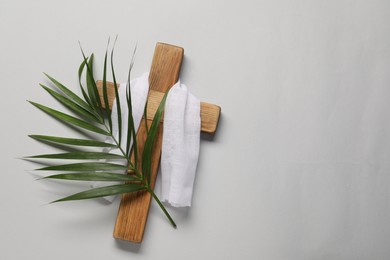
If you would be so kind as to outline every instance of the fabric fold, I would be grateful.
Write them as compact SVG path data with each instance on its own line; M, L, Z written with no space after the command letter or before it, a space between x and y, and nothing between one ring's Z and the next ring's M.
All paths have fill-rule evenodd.
M193 189L199 153L200 133L200 101L189 92L186 86L179 81L171 89L168 95L164 115L164 121L161 164L161 199L175 207L187 207L191 206Z

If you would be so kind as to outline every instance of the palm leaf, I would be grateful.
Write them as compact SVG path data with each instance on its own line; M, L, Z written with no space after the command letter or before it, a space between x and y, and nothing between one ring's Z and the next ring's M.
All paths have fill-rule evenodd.
M91 162L89 163L77 163L60 165L50 166L45 167L37 169L37 170L44 171L110 171L123 170L127 170L127 166L122 165L118 164L99 162Z
M47 159L71 159L80 160L89 159L87 160L96 159L96 160L103 159L110 159L114 160L123 159L127 159L123 155L119 155L110 153L98 152L94 152L76 151L78 152L73 152L54 154L46 154L27 157L25 158L29 158L34 159L34 158Z
M80 48L87 68L86 75L87 86L89 95L89 97L94 105L95 107L99 108L101 113L102 113L102 105L100 99L100 98L96 84L93 74L93 61L94 55L92 54L88 62L83 50L80 45Z
M82 74L86 63L86 59L85 61L84 59L79 67L78 74L79 85L82 92L82 94L84 98L87 102L91 108L94 108L94 106L92 102L86 92L82 84L81 80Z
M100 123L100 120L93 114L76 103L62 95L55 91L42 84L39 85L44 89L52 96L62 104L64 105L74 112L82 116L98 123Z
M144 109L144 116L143 114L145 126L147 136L149 133L149 131L147 119L147 111L148 101L146 101Z
M54 179L69 180L90 181L139 181L141 180L137 177L129 175L123 174L104 172L79 172L79 173L57 174L44 177L41 179Z
M112 131L112 125L111 112L109 106L108 96L107 91L107 59L108 45L105 54L104 62L103 79L103 95L105 107L107 119L108 119L109 127L110 131ZM108 43L109 45L109 40Z
M73 92L48 74L44 73L45 76L59 89L65 94L72 100L86 110L92 114L94 114L94 111L88 103L83 100L79 97Z
M87 70L86 71L86 81L88 93L89 96L94 105L95 108L98 107L98 100L100 101L101 100L96 98L96 93L95 95L93 84L94 84L93 67L94 58L94 54L92 54L89 59L86 63Z
M76 150L77 151L55 154L44 154L28 157L32 159L51 159L94 160L89 162L62 164L44 167L36 170L49 171L60 171L67 172L47 176L42 179L54 179L88 181L123 181L132 183L121 184L97 188L88 190L54 201L55 202L73 200L80 200L145 190L151 194L174 227L177 227L169 214L150 186L151 160L153 146L162 115L167 94L166 93L153 119L150 129L147 133L147 137L143 154L142 172L137 166L138 158L138 150L134 120L132 114L132 105L130 83L130 75L134 62L135 53L137 48L135 47L129 69L126 90L126 99L128 106L129 118L128 131L126 143L126 152L121 149L122 137L122 114L113 63L114 44L111 54L111 70L115 86L115 93L118 117L119 141L113 136L111 115L109 109L107 91L107 48L104 59L103 82L103 99L106 109L104 113L94 77L93 72L94 54L87 58L80 44L83 61L80 65L78 71L79 84L84 100L52 77L45 74L59 91L51 89L41 84L48 93L80 117L75 117L34 102L28 101L33 105L44 112L64 123L97 133L111 137L115 144L107 143L96 140L71 138L41 135L29 135L33 139L53 145L64 145L90 147L119 148L121 155L105 152L91 152ZM96 161L103 159L127 160L128 165ZM133 138L135 165L130 161L130 143ZM81 78L86 66L86 87L84 89ZM132 171L132 175L119 174L120 171ZM144 113L146 127L148 128L147 122L146 105ZM105 129L98 127L94 123L102 124ZM104 116L107 115L108 127L106 126ZM81 118L89 119L89 121L82 120Z
M149 130L149 133L145 142L144 149L142 156L142 172L147 179L149 183L150 181L151 170L152 156L152 152L159 125L161 120L162 114L163 113L168 92L166 92L154 116L151 126Z
M105 135L110 136L110 133L85 121L79 119L61 112L42 105L31 101L29 101L31 104L50 115L65 123L74 125L94 132Z
M130 146L132 135L133 125L134 123L132 117L131 98L131 91L130 80L128 80L126 86L126 101L128 105L128 123L127 130L126 149L126 154L129 158L130 154ZM138 147L134 144L133 142L133 147ZM130 75L130 70L129 73ZM133 149L136 150L138 149Z
M52 202L52 203L57 202L75 200L79 200L95 198L126 193L130 192L134 192L144 190L146 190L146 188L142 186L135 184L117 184L119 185L114 185L103 187L92 189L78 193Z
M128 133L127 140L126 151L130 156L130 141L132 137L133 139L133 147L135 147L135 149L133 149L134 155L134 162L135 168L137 168L138 162L138 150L136 134L135 129L133 116L132 109L131 88L130 83L130 76L131 72L134 62L137 46L136 46L133 53L128 73L127 86L127 90L126 95L127 93L128 113Z
M116 43L117 37L116 37L113 48L111 52L111 67L112 75L114 83L115 97L117 109L118 123L118 136L119 134L118 146L121 146L122 140L122 118L121 114L122 114L120 103L120 100L117 85L116 79L115 75L113 62L114 50Z
M56 143L61 144L72 145L77 146L98 147L109 147L116 148L117 146L118 145L98 141L94 140L81 139L69 138L51 136L41 135L29 135L29 137L39 141Z

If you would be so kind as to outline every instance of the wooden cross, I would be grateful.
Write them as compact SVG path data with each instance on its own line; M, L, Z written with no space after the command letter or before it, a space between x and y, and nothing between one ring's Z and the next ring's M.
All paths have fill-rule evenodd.
M147 117L149 127L156 111L160 103L165 92L169 90L178 80L184 53L184 48L162 43L157 43L155 50L150 72L149 77L149 84L150 88L148 96ZM113 236L118 239L125 240L137 243L142 242L144 231L151 201L151 197L150 193L143 191L138 192L123 194L119 208ZM221 108L216 105L201 102L201 131L211 134L215 133L218 124ZM163 132L162 121L160 124L153 151L152 162L151 187L154 188L160 160L162 144L162 130ZM145 125L141 123L137 133L138 154L142 154L145 141L147 136ZM113 83L107 83L109 103L111 108L115 98L115 87ZM103 101L102 81L98 81L97 84L101 98ZM139 159L138 165L141 165L141 155Z

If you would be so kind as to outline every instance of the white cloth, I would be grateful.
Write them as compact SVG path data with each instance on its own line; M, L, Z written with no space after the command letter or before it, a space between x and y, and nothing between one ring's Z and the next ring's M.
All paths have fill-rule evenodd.
M199 152L200 132L200 101L190 93L188 91L186 86L179 81L171 89L168 95L164 115L163 141L162 145L161 168L162 177L161 178L161 199L175 207L180 207L191 206L193 187L198 159Z
M161 199L175 207L182 207L191 206L193 187L198 159L199 154L200 132L200 101L190 93L188 91L186 86L178 81L171 89L168 95L165 107L164 117L163 140L161 160L161 176L162 181L161 194ZM130 84L131 88L132 106L135 129L138 129L143 115L149 89L148 73L144 73L141 77L132 80ZM128 126L128 108L126 100L126 82L120 85L119 91L122 119L122 140L121 147L125 151ZM117 141L119 137L118 119L116 102L114 102L112 109L112 115L113 133ZM110 185L115 183L99 182L95 182L91 186L95 188ZM104 198L111 203L116 196L109 196ZM114 143L112 139L108 138L106 142ZM112 152L117 153L120 151L113 151Z

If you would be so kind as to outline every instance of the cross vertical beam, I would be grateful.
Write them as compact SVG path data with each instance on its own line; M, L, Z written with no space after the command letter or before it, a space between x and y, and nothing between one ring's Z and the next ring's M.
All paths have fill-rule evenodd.
M116 239L126 240L138 243L142 241L151 200L151 194L145 191L123 194L119 208L113 235ZM164 93L177 82L179 75L184 53L183 48L161 43L157 43L149 76L149 82L150 90ZM152 158L151 187L154 188L155 182L157 175L160 160L162 143L162 124L161 121L154 146ZM145 124L142 121L137 133L138 154L142 155L145 141L147 136ZM138 165L142 165L141 160L143 156L139 156ZM151 124L151 120L147 118L149 127Z

